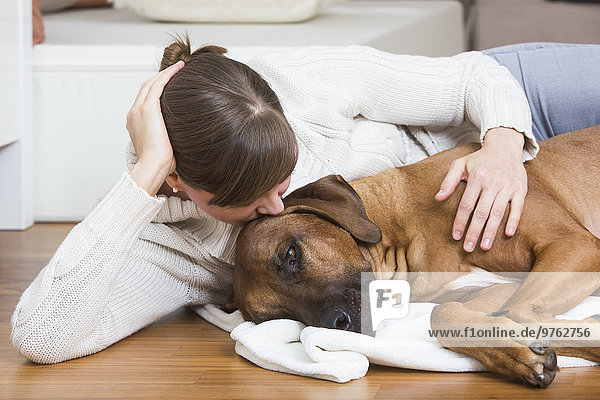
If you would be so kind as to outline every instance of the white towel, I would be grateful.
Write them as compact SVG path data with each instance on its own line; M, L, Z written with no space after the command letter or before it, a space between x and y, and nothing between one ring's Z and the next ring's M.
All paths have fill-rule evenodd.
M237 354L266 369L333 381L341 383L360 378L366 374L370 362L381 365L423 370L455 372L476 371L486 370L481 364L469 356L451 351L441 346L435 338L429 337L431 311L436 304L430 303L411 303L409 314L405 319L383 321L374 337L351 332L306 326L299 322L290 320L272 320L257 325L251 322L244 322L239 311L228 315L212 305L198 308L197 312L210 322L226 330L234 325L233 321L242 322L231 331L231 336L236 342L235 349ZM589 297L573 309L557 318L578 320L600 313L600 297ZM578 358L558 356L558 365L562 368L569 367L598 365L596 363ZM218 324L227 320L227 324Z

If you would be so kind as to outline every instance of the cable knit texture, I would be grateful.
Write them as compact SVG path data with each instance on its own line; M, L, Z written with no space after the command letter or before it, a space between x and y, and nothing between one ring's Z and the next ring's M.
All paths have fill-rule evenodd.
M482 53L472 52L445 58L394 55L363 47L354 46L342 48L316 47L264 54L248 63L266 79L279 97L286 116L298 137L300 153L288 192L328 174L339 174L351 180L417 161L427 156L463 143L483 140L488 130L499 126L513 128L525 135L524 161L534 157L538 149L532 134L530 111L522 89L506 69ZM226 302L231 289L234 249L238 228L213 219L192 203L175 197L152 197L137 186L128 173L124 173L112 189L87 217L71 231L54 256L23 294L12 318L12 340L15 348L23 355L38 363L55 363L96 352L183 306ZM127 157L129 168L136 161L131 148Z

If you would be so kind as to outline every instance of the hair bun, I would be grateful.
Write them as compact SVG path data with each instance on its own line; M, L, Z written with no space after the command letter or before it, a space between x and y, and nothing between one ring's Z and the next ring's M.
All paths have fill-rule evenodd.
M222 55L226 53L227 51L226 49L220 46L212 45L209 45L202 47L193 52L194 56L196 54L207 54L207 53L211 54Z
M183 61L186 63L188 63L191 57L191 51L190 40L187 32L183 37L178 35L174 37L175 41L165 48L161 62L160 67L161 71L178 62L179 61Z
M174 36L175 41L165 48L161 62L160 69L161 71L166 68L180 61L184 61L187 65L193 55L202 54L207 54L224 55L227 51L225 48L214 45L208 45L195 50L192 54L189 36L187 33L182 36L178 35Z

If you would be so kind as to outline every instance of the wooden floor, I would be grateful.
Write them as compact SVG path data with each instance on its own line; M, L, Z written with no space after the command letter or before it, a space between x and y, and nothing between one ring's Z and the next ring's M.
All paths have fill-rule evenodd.
M600 399L600 368L594 367L566 369L559 372L553 384L547 389L530 388L518 382L487 373L434 373L372 366L365 378L342 384L262 370L234 353L234 343L225 332L209 324L187 309L183 309L97 354L55 365L36 365L17 354L12 348L9 340L11 315L21 293L50 258L72 225L64 224L40 224L25 232L0 232L0 398L15 399L71 398L76 399L116 398L131 399L171 398L218 399L367 399L430 398L437 399L458 398L462 399L491 398Z

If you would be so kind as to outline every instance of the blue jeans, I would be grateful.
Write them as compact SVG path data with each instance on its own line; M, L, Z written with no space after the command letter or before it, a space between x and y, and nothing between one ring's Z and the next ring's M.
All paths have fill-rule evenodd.
M538 141L563 133L600 124L600 45L589 45L546 43L526 43L499 47L483 51L483 53L495 59L502 65L508 68L523 88L531 107L534 135Z

